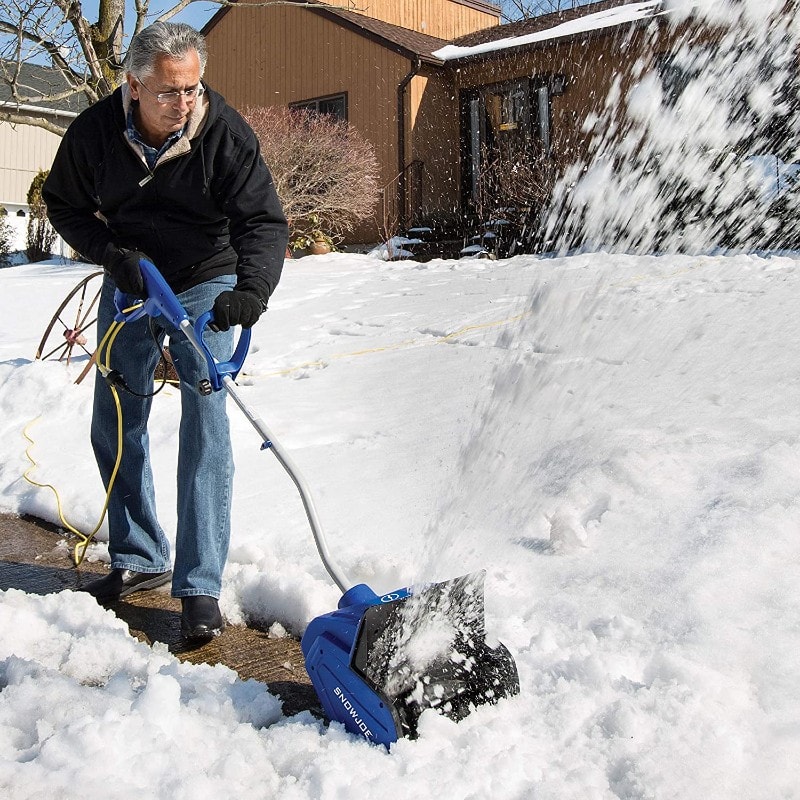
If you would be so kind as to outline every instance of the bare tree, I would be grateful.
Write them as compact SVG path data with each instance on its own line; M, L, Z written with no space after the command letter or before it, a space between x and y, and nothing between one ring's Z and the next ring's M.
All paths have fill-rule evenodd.
M149 0L99 0L96 21L86 19L80 0L0 0L0 84L5 86L8 99L0 109L0 121L39 126L61 135L64 129L29 108L81 95L90 105L113 91L121 80L123 50L130 37L152 22L169 20L198 0L166 0L167 6L162 2L158 11L151 9ZM263 0L255 3L247 3L245 7L283 5L347 8L355 8L354 0L343 0L337 3L311 3L300 0ZM29 80L31 63L51 67L52 80L43 84L34 84ZM240 6L233 0L205 0L220 6ZM132 25L132 30L126 30L126 24Z
M527 19L559 11L570 10L586 4L591 0L506 0L502 3L503 15L507 20Z

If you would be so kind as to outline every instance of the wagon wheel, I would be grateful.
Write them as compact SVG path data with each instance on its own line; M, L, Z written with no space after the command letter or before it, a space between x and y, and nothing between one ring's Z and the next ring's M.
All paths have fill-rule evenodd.
M51 319L43 335L36 352L35 359L40 360L55 359L69 363L76 347L92 359L94 353L87 348L88 340L86 333L96 322L96 307L101 290L92 285L95 280L104 274L101 270L90 274L78 283L65 298Z

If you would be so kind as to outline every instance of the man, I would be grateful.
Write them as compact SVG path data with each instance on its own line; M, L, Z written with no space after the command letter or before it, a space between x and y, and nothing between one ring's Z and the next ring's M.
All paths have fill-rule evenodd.
M202 35L185 24L154 23L134 37L125 60L125 82L114 93L83 112L66 132L42 192L52 225L76 251L105 267L106 274L98 310L98 342L114 319L114 289L138 296L144 291L139 259L145 256L158 267L192 320L211 307L215 330L206 332L205 341L219 361L231 358L234 325L250 327L259 319L280 277L288 236L286 221L254 132L223 98L201 82L208 53ZM220 633L224 625L218 602L230 535L230 509L233 466L224 391L203 397L197 386L208 370L185 336L161 317L126 323L113 343L110 367L121 375L129 391L121 392L123 435L121 464L113 486L108 510L110 573L84 588L102 603L111 602L138 591L172 582L172 595L182 599L181 629L186 640L203 640ZM169 543L157 520L147 432L154 371L165 336L170 336L170 352L182 385L177 480L177 524L174 566L171 571ZM94 397L91 439L102 479L108 487L117 455L117 412L110 386L98 372Z

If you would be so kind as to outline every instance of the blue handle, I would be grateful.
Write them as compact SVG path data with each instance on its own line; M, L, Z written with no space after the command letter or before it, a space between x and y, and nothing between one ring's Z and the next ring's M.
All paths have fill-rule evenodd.
M143 279L146 298L144 301L134 296L116 290L114 300L117 310L116 321L123 322L128 322L136 320L146 315L153 317L162 315L171 322L173 326L179 329L183 321L188 321L188 316L173 292L153 263L141 258L139 264Z
M153 263L141 258L139 264L143 278L146 300L115 290L114 302L117 312L115 319L118 323L134 321L146 315L153 317L163 316L177 329L181 329L183 323L191 323L186 312L169 286ZM204 335L205 328L213 322L213 311L206 311L198 318L193 327L196 339L195 345L205 358L208 366L210 380L214 391L219 391L223 386L223 380L226 375L235 379L242 367L249 348L251 337L251 329L242 329L233 355L229 361L218 363L205 342Z
M213 323L213 311L207 311L200 315L194 325L194 330L207 362L209 370L209 375L214 391L221 390L223 378L228 374L234 381L242 367L248 351L251 339L251 328L242 328L233 354L227 362L217 362L214 358L204 340L204 333L207 325Z

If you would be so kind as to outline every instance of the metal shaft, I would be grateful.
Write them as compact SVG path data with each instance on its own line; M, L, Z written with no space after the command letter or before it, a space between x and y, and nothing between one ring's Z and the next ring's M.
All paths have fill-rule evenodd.
M241 397L234 381L228 374L222 377L222 383L227 392L262 438L262 449L271 449L274 454L295 485L300 495L319 555L329 575L343 593L353 586L330 553L308 484L291 457L275 438L261 418L251 410ZM181 329L198 352L205 357L205 352L190 322L184 321L180 324Z

